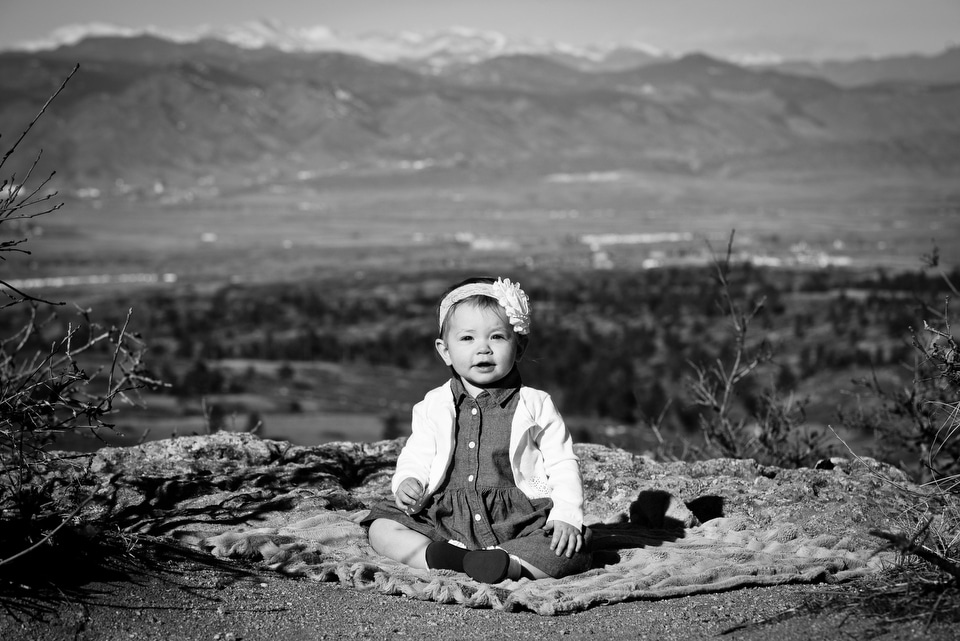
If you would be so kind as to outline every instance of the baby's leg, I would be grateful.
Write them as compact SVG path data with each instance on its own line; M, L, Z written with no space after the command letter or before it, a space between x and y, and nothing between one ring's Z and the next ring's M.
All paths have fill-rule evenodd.
M427 546L431 543L431 539L426 536L390 519L381 518L373 521L369 529L369 540L373 549L382 555L405 564L414 568L427 569L425 554Z
M552 578L548 574L524 560L514 556L513 558L518 558L519 563L522 568L522 572L521 576L528 576L533 579L537 579Z
M591 546L587 544L570 558L563 555L557 555L555 550L549 548L553 535L546 531L541 530L532 534L502 543L500 547L511 555L519 559L521 565L525 571L524 576L529 576L535 579L548 578L559 578L583 572L592 567L593 557Z

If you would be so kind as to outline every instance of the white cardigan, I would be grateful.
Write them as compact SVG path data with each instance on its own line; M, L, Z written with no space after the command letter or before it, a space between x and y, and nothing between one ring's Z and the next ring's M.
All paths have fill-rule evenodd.
M510 444L510 463L516 485L528 498L551 498L554 504L547 520L563 521L579 529L583 524L583 490L578 458L573 451L571 436L548 393L521 385L519 392L520 397L511 427ZM399 456L392 484L394 494L404 479L415 478L425 489L426 495L433 494L443 480L453 457L456 411L449 382L428 392L423 400L413 407L412 432Z

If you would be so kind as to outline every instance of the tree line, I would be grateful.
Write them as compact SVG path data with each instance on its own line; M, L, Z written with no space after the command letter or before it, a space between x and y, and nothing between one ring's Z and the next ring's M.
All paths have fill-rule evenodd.
M193 363L189 369L166 367L173 391L184 394L243 388L243 384L196 365L232 357L286 362L321 361L349 364L391 365L405 369L434 367L435 307L443 289L462 275L434 273L414 275L376 275L269 284L227 284L211 293L154 290L122 305L134 307L136 329L150 338L150 363L158 369L171 360ZM728 321L717 303L717 284L711 267L636 271L626 270L515 274L533 300L535 327L523 367L525 381L561 396L565 413L629 422L657 414L668 398L681 397L691 363L707 363L730 356ZM766 373L769 385L787 393L815 375L855 367L886 368L911 361L914 350L909 339L909 327L921 327L928 305L940 305L947 292L942 277L919 270L894 274L831 270L773 270L738 264L729 283L734 296L746 302L764 300L756 336L770 340L779 354ZM678 404L670 417L689 428L696 421ZM121 316L118 310L98 309L98 314Z

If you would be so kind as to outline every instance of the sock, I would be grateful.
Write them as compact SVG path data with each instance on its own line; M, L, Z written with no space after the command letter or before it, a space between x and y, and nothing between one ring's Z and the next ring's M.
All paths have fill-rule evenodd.
M520 578L522 566L517 558L500 549L469 551L463 558L463 571L478 582L491 584L498 583L508 578L516 580Z
M425 553L425 558L428 569L448 569L460 572L464 572L464 557L469 552L465 549L446 542L432 542L427 547Z

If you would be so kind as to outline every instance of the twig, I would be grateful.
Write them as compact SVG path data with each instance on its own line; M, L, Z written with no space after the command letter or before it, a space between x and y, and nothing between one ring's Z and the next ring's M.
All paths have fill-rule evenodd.
M9 289L22 297L22 301L16 301L14 302L34 301L55 306L60 306L65 304L62 302L53 302L33 296L24 292L5 281L0 278L0 285Z
M47 542L89 503L95 498L95 494L92 494L75 509L54 529L33 545L11 556L4 559L0 559L0 567L12 561L31 552Z
M108 382L107 389L108 393L113 390L113 384L114 372L116 368L124 337L126 334L126 330L133 312L133 308L130 308L117 338L117 343L108 377Z
M720 632L721 636L748 629L774 623L778 623L801 615L811 610L808 604L802 606L792 607L760 620L738 624L725 629Z
M79 69L80 65L76 64L74 68L70 73L63 81L58 89L51 95L35 117L21 134L19 138L14 143L12 147L8 150L0 161L0 168L2 168L6 161L13 153L29 132L44 113L47 108L52 102L62 91L68 82Z
M673 401L673 398L668 398L657 418L654 422L648 422L650 427L654 434L661 448L665 442L659 427L662 425L667 412L671 406Z
M935 552L915 543L901 534L897 534L876 530L870 530L869 534L887 541L900 551L914 555L926 562L931 564L952 576L960 584L960 567Z
M928 630L933 621L946 592L941 592L938 597L936 601L930 611L925 624L924 629L925 633Z
M901 491L919 497L930 498L895 481L887 476L882 475L876 472L866 460L854 451L850 445L838 434L832 425L827 426L844 446L854 458L866 468L869 474L875 478L896 488Z

